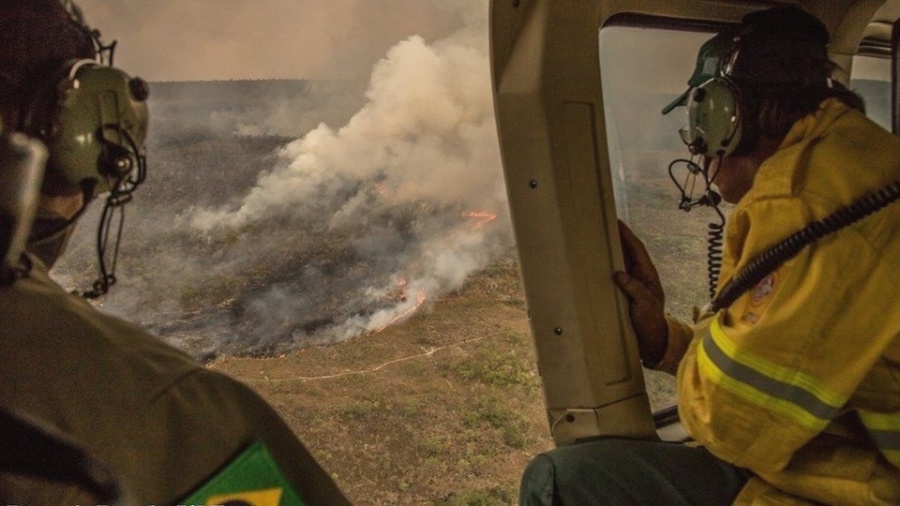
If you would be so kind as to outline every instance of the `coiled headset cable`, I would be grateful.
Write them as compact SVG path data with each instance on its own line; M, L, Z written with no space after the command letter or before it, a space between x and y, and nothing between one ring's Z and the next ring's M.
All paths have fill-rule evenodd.
M711 189L712 181L708 175L708 170L692 160L686 159L678 159L670 163L668 170L670 177L681 193L679 209L689 212L696 207L704 206L713 208L718 215L719 221L707 223L707 262L709 293L710 300L715 296L722 264L725 222L726 218L718 206L721 201L721 196ZM687 170L684 179L680 181L676 176L676 169L683 164ZM698 185L699 178L703 189L701 196L697 198L693 197Z
M728 307L739 297L786 261L796 255L806 246L823 237L834 233L882 209L900 198L900 181L896 181L884 187L860 198L849 205L834 212L822 220L813 222L767 250L753 260L723 287L722 291L710 302L709 309L714 312Z
M724 215L717 205L711 205L717 214L719 219L718 223L711 222L707 224L707 260L709 291L710 300L714 297L716 293L723 260L724 228L726 220Z

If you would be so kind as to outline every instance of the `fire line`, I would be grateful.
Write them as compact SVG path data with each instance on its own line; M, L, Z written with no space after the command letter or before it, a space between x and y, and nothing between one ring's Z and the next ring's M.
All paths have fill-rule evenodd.
M378 329L374 331L375 334L379 333L388 327L409 317L423 305L426 299L425 293L421 292L417 296L417 300L415 305L393 318Z

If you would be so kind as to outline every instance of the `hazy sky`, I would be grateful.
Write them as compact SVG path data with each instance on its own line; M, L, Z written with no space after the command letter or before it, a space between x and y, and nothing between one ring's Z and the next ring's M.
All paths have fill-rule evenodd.
M369 76L372 66L394 44L412 35L420 35L428 41L443 37L463 25L465 13L474 9L487 9L488 0L158 0L150 2L143 0L79 0L88 23L102 32L105 41L117 40L116 65L150 80L187 80L285 78L321 78L364 79Z

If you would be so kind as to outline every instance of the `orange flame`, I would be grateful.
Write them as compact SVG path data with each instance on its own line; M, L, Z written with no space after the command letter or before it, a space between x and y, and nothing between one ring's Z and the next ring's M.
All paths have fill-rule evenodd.
M473 228L480 228L489 223L497 219L497 215L493 213L487 212L470 212L466 213L463 213L463 216L470 219L475 220Z
M399 301L403 302L407 301L406 286L408 283L407 279L402 278L397 281L396 291L392 294L388 296L388 298Z
M394 324L404 320L413 314L423 305L426 299L426 296L424 292L420 292L417 296L417 300L416 304L396 316L373 332L376 334L379 333L388 327ZM405 294L404 299L405 301Z

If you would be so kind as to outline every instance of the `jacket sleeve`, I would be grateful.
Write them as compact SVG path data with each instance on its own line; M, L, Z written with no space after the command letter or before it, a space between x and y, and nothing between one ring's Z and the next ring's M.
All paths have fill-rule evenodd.
M891 268L855 228L849 228L809 245L727 308L698 322L695 335L679 367L677 376L680 417L691 435L722 459L759 472L778 472L788 464L793 454L843 412L844 406L897 334L891 319L896 318L897 305L886 282Z
M144 493L141 497L151 497L166 489L182 498L210 478L232 458L251 443L260 442L265 444L286 478L307 504L344 505L349 503L332 479L273 409L251 389L225 375L210 370L198 369L179 380L150 403L144 424L134 426L142 433L133 436L142 441L143 454L137 458L145 472L137 482L155 493Z
M649 365L644 363L645 367L675 375L679 364L687 349L693 337L693 330L691 326L667 313L666 317L668 336L666 348L663 356L658 363Z

